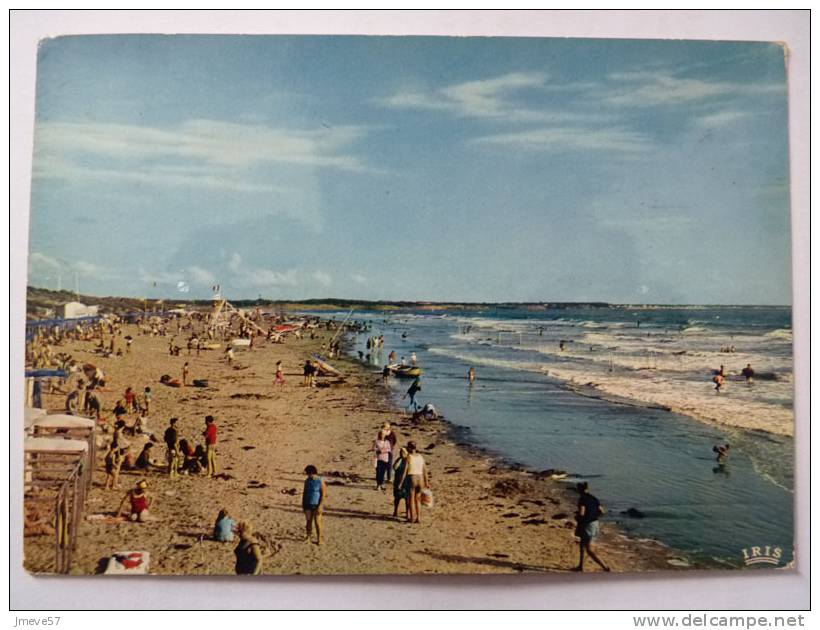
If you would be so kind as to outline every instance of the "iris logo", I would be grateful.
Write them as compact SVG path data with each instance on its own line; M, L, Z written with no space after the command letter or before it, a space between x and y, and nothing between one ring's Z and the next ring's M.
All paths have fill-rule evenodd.
M748 566L763 564L779 565L781 561L783 553L780 547L765 546L765 547L754 546L754 547L742 549L744 563Z

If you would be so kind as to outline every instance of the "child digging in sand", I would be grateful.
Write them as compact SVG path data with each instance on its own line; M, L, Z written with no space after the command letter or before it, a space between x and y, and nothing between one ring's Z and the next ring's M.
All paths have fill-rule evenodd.
M326 486L325 482L318 474L317 468L313 465L309 465L303 470L308 476L304 483L302 502L302 506L306 517L306 527L305 542L310 542L312 538L312 532L314 525L317 533L317 544L321 545L324 541L322 526L322 510L326 495Z
M131 521L138 522L146 522L150 517L149 508L153 501L152 497L147 493L147 481L141 480L124 496L117 512L117 516L121 515L125 506L130 503L130 510L128 517Z

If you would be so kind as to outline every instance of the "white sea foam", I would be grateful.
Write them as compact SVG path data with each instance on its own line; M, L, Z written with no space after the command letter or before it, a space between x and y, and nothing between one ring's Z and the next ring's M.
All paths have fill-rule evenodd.
M531 332L520 339L503 336L486 341L487 334L480 331L450 337L459 344L454 348L436 348L435 352L469 363L509 369L547 373L552 377L577 384L592 385L607 394L632 399L652 406L663 406L697 418L730 426L762 430L783 435L793 435L793 414L791 403L793 395L791 350L781 335L746 334L742 336L701 327L697 334L665 333L647 333L636 327L609 332L596 329L590 330L581 325L576 328L577 334L566 335L567 329L540 336ZM752 387L747 386L739 374L747 363L752 364L757 373L774 375L765 380L758 379ZM729 378L720 395L715 392L711 379L713 371L722 365ZM735 353L719 352L728 342L737 346ZM517 360L514 353L535 352L540 358L536 360L524 354ZM509 357L485 356L490 346L494 355L505 351ZM563 351L558 344L563 336L565 340ZM467 342L469 350L461 346Z
M777 329L772 331L765 334L764 336L768 338L781 339L785 341L792 342L793 338L793 333L791 329Z

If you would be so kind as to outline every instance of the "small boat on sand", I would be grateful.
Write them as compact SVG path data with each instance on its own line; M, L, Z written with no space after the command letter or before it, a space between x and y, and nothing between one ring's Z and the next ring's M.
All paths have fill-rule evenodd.
M313 354L312 357L318 365L319 375L343 376L341 372L323 360L321 358L319 355Z

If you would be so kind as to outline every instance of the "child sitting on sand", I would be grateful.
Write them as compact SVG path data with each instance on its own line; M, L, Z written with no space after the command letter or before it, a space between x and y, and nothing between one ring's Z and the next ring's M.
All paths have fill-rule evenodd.
M231 519L227 509L223 508L219 513L215 523L213 537L217 542L232 542L234 539L234 533L235 521Z
M158 463L151 458L153 443L149 441L144 446L134 465L134 468L140 470L146 470Z

